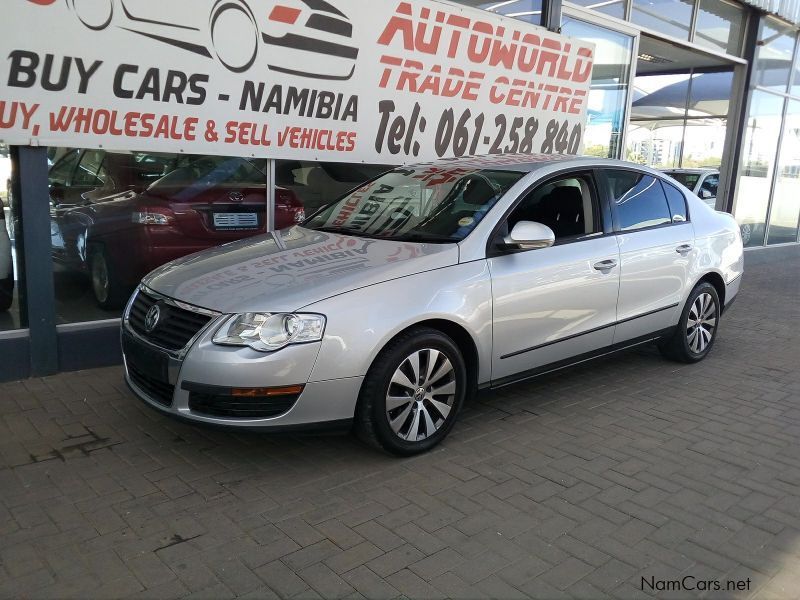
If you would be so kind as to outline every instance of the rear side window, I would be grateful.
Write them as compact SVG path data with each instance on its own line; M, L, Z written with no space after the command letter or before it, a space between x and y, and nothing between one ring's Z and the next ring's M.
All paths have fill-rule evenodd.
M673 222L680 222L688 220L688 214L686 201L684 195L678 189L671 185L662 181L662 184L667 198L669 207Z
M672 223L672 219L665 194L659 181L654 177L634 171L622 170L607 170L606 174L610 184L620 228L623 232Z

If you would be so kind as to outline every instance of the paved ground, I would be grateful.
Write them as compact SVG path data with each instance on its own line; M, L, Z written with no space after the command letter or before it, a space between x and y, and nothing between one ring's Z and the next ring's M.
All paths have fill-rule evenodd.
M119 367L0 385L0 597L65 598L148 597L367 597L478 598L644 596L697 597L700 591L675 592L673 580L702 588L707 579L724 588L710 597L797 597L800 580L800 259L749 268L741 297L726 318L714 353L701 365L685 366L664 362L654 350L639 350L482 397L468 408L450 438L434 453L404 461L377 454L347 437L270 437L203 430L164 418L141 406L124 388ZM727 592L728 580L749 587L749 591Z

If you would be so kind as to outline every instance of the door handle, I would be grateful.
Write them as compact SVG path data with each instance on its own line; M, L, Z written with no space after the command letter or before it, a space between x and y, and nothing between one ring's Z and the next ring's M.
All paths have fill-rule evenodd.
M690 244L682 244L677 247L676 250L678 253L685 256L687 254L692 250L692 245Z
M593 265L594 269L603 272L607 272L616 267L618 263L613 259L609 259L598 262Z

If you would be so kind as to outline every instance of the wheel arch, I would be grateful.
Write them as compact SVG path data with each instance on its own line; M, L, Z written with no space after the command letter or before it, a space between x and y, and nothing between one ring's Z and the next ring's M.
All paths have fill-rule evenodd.
M726 290L726 285L722 275L714 271L710 271L702 276L695 284L692 289L701 283L706 282L711 284L717 292L720 303L720 311L724 310Z
M378 350L371 359L370 368L389 344L395 339L416 328L425 327L436 330L450 337L460 350L466 366L469 387L467 398L477 389L480 361L477 344L468 330L462 325L455 321L442 318L428 318L406 326L392 335Z

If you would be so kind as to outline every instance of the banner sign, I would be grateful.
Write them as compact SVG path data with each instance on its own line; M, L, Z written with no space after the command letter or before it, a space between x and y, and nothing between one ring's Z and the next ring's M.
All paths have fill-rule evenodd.
M593 45L488 12L432 0L7 0L0 26L0 141L10 144L60 146L396 164L441 157L508 153L578 153L581 147L593 61Z

